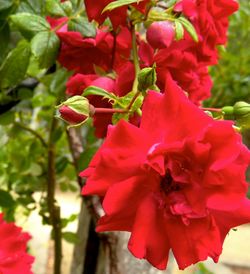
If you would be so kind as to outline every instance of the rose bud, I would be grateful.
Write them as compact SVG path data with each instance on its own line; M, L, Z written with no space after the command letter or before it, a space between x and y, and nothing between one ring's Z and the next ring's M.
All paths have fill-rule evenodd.
M88 99L84 97L80 96L74 96L72 97L71 97L60 105L59 104L59 108L60 118L72 125L79 125L85 122L89 117L93 111L92 108L93 108L89 103Z
M175 31L174 26L171 22L167 21L163 21L159 22L153 22L147 30L146 37L148 42L153 48L158 49L169 47L170 45L173 41L175 37Z
M233 108L234 108L234 114L235 118L240 126L244 127L245 128L250 128L250 104L249 104L245 102L241 101L236 103L235 104Z
M156 81L156 75L155 68L149 67L145 68L144 68L139 72L138 77L138 90L141 90L139 91L144 92L148 90L149 89L154 89L154 88Z

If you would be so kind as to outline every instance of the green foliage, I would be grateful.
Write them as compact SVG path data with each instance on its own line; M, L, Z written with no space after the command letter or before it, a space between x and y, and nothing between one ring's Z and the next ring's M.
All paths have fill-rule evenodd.
M95 26L87 21L89 20L83 17L78 17L70 20L68 24L68 29L71 31L75 31L79 32L85 37L95 37L96 35L96 30Z
M23 36L29 39L31 38L39 32L45 31L49 31L50 30L50 26L48 22L43 17L36 15L28 13L20 13L10 16L11 21L12 21L16 28L20 31Z
M60 44L60 40L59 39L55 33L50 31L43 31L45 32L40 32L34 36L31 42L31 48L32 52L36 58L38 58L39 63L41 68L48 68L53 65L57 57Z
M142 1L143 0L116 0L118 1L114 1L110 3L104 8L102 12L104 13L106 11L110 11L117 8L127 5L135 3L138 3Z
M31 51L30 52L30 47L29 43L25 40L21 40L23 41L20 41L16 48L13 49L9 54L5 60L1 68L0 69L0 84L1 88L5 88L9 87L14 86L19 82L24 79L29 63Z

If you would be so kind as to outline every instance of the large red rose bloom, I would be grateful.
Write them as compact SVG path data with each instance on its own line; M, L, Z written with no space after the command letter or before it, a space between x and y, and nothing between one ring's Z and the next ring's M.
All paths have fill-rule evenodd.
M0 274L15 274L19 273L32 274L31 267L32 262L33 263L34 259L32 256L28 255L26 250L27 248L27 241L31 238L29 234L21 231L21 228L17 227L14 223L6 223L3 219L2 213L0 216Z
M82 191L83 195L96 194L103 198L103 207L105 214L99 221L96 231L110 231L115 230L130 231L131 235L128 246L134 256L147 259L151 264L160 269L166 269L169 251L171 248L181 270L192 264L204 260L209 256L216 262L221 254L223 241L226 235L231 228L250 221L250 202L245 198L247 187L245 180L245 172L249 162L249 150L242 144L240 135L236 133L231 122L214 120L188 100L184 93L168 74L165 94L149 92L143 107L141 124L138 128L122 120L114 127L110 127L107 139L97 153L86 170L80 175L87 178L87 182Z

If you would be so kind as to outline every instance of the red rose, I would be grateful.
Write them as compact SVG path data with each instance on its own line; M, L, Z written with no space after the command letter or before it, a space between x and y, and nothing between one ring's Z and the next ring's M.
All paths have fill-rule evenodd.
M199 42L196 46L198 54L199 60L211 65L217 63L217 51L216 46L226 44L227 39L228 21L228 17L232 14L237 10L239 6L236 0L180 0L175 6L174 10L177 12L182 12L185 16L189 18L193 24L199 36Z
M34 258L27 253L27 243L31 236L27 233L22 232L22 229L18 227L13 223L7 223L3 220L3 216L4 215L0 214L0 243L1 241L0 248L0 273L7 274L14 274L19 273L32 274L31 268Z
M140 42L139 52L140 58L143 64L143 65L150 66L154 63L156 63L157 69L157 84L160 89L164 90L165 85L166 81L166 73L170 73L172 77L184 91L188 93L190 100L199 106L201 100L209 99L212 86L212 81L206 66L197 60L197 57L194 52L187 50L188 45L185 40L178 42L173 42L171 46L165 49L160 49L157 53L153 55L152 49L149 45L144 42Z
M116 9L102 13L103 9L110 3L114 1L112 0L104 0L100 1L84 0L87 14L90 21L93 20L97 21L101 25L107 17L109 17L112 23L114 29L116 29L120 26L122 26L126 25L127 13L127 11L128 5L125 5ZM141 0L139 4L133 4L133 6L141 12L145 12L145 10L146 4L150 1L146 0Z
M245 172L250 160L249 150L241 143L241 136L233 129L231 121L215 121L189 101L182 91L171 78L168 74L165 94L149 92L143 107L141 124L138 128L122 120L116 126L110 128L107 139L94 157L87 169L80 174L88 179L82 191L84 195L95 194L103 197L103 206L105 214L99 221L96 231L110 231L115 230L130 231L131 235L128 246L134 256L147 259L151 264L160 269L165 269L167 264L169 251L171 248L181 270L210 256L216 263L222 250L222 246L225 236L231 228L250 221L250 202L245 198L247 187L245 180Z

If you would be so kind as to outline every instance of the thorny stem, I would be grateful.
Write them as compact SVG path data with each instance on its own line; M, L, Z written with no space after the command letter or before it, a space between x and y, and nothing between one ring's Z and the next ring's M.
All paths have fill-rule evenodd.
M141 91L138 90L133 97L126 109L129 111L133 105L138 96L140 95Z
M60 208L56 202L55 197L56 182L55 159L55 146L53 142L53 134L55 130L57 125L57 121L55 117L52 118L51 126L49 134L48 147L48 171L47 192L47 196L48 208L50 217L50 221L52 225L53 229L54 243L54 274L60 274L61 272L62 249L62 240L61 225Z

